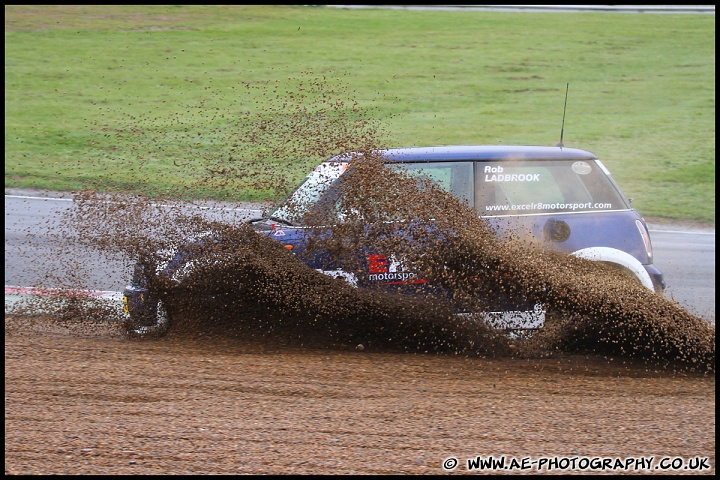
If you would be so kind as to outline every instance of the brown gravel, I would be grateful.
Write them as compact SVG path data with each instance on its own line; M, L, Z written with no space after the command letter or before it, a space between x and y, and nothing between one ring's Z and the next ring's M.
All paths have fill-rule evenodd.
M463 462L476 456L541 457L656 457L708 458L712 474L715 470L715 375L660 372L627 361L575 355L539 360L465 358L446 355L397 354L356 350L354 345L314 350L276 341L253 341L225 335L200 336L177 332L157 341L131 341L123 338L115 324L64 324L47 318L5 318L5 474L333 474L439 474L444 458L455 457L461 461L457 473L467 472ZM695 473L686 471L607 471L602 473Z

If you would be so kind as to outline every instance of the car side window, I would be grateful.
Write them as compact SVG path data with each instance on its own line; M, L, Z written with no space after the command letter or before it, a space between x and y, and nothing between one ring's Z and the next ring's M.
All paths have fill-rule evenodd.
M440 162L406 163L397 163L387 164L392 168L402 169L410 175L428 179L443 189L465 202L468 206L472 208L474 204L473 185L473 162L469 161L462 162Z

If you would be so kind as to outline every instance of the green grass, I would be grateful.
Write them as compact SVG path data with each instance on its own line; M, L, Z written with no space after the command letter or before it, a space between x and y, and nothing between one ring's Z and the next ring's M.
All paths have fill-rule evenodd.
M647 216L715 223L715 15L418 11L370 9L348 10L302 6L5 6L5 186L67 190L89 187L160 195L187 183L188 166L235 153L244 159L259 152L257 169L283 168L289 185L301 176L333 143L312 149L288 139L290 163L272 163L281 137L268 138L268 152L261 154L259 143L241 153L231 151L230 142L245 142L235 116L245 111L247 127L263 115L285 120L281 99L275 105L263 88L288 84L288 79L325 77L349 104L332 113L370 115L382 125L387 146L467 144L556 144L559 139L566 83L570 84L564 138L565 145L590 150L601 158L639 210ZM281 192L234 181L222 186L208 184L200 175L192 188L182 190L187 197L268 199ZM290 127L277 133L294 137Z

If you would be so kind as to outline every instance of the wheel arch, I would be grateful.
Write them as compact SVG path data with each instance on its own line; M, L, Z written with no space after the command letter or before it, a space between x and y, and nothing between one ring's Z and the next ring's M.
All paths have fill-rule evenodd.
M631 255L626 252L612 248L606 247L589 247L573 252L571 255L593 261L598 261L618 267L627 272L637 279L642 285L654 292L655 288L651 278L641 262Z

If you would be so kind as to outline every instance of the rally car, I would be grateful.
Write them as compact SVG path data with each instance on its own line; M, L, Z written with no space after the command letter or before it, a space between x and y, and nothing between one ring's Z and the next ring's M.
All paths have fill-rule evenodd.
M390 149L379 152L383 163L388 167L429 180L465 203L490 225L499 238L509 238L521 231L546 248L613 266L650 290L662 293L665 287L663 275L653 264L652 246L647 226L641 215L632 206L607 169L594 154L580 149L544 146L437 146ZM351 166L353 155L344 154L329 159L316 167L287 199L265 217L252 221L254 230L281 243L314 270L342 279L359 288L398 288L412 284L414 292L422 294L426 281L392 252L362 251L364 270L347 271L328 261L327 255L302 255L306 247L308 225L302 224L309 210L337 206L338 184ZM138 336L164 333L171 323L162 300L148 292L148 275L160 275L181 282L179 272L191 265L186 248L176 245L162 250L163 260L150 271L146 268L137 268L133 283L124 290L126 308L130 318L129 331ZM515 300L485 313L484 320L509 331L542 328L545 312L543 306ZM340 223L344 221L344 213L339 210L329 217Z

